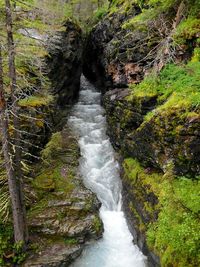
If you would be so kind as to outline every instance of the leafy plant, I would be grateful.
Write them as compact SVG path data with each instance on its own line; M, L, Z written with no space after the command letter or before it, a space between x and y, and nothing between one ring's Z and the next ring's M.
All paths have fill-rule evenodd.
M0 221L0 266L4 267L5 265L5 261L8 254L9 254L12 259L13 255L12 240L13 234L12 227L9 225L2 224Z
M24 246L23 242L17 242L19 243L15 243L13 246L13 249L15 253L13 259L13 263L20 264L24 261L26 257L26 253L24 252L23 247Z

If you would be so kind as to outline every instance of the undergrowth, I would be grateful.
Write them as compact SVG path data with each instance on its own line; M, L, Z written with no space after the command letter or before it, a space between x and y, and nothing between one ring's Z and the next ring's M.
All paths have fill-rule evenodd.
M131 84L130 87L133 90L132 95L140 97L143 96L157 96L159 108L158 106L157 111L173 108L183 107L191 109L199 108L200 104L200 62L189 62L191 63L180 65L170 64L165 67L158 76L154 74L148 76L138 85Z
M199 253L200 245L200 231L199 216L200 206L199 201L200 193L200 181L197 176L196 179L189 179L186 177L176 177L170 176L170 177L154 171L149 174L139 163L138 161L131 158L124 160L124 166L126 179L129 179L130 183L134 186L138 179L140 184L146 188L150 188L150 191L154 193L159 199L159 206L156 208L160 210L157 221L151 223L146 225L147 231L147 242L149 247L160 256L161 262L161 266L166 267L164 266L190 267L199 266L200 262L200 257ZM153 212L155 210L147 210Z
M22 249L22 243L19 242L14 244L13 231L13 229L11 225L9 224L2 224L0 220L0 265L1 267L12 266L19 266L24 260L26 256Z

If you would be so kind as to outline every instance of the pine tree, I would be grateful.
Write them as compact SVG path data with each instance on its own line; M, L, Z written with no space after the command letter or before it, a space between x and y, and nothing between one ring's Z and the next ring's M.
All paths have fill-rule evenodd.
M16 86L16 79L15 56L14 45L12 27L12 14L10 2L9 0L5 0L6 27L7 35L7 41L9 65L9 73L11 93L11 111L13 115L14 134L14 141L11 145L11 138L9 132L9 127L7 115L7 104L4 95L3 71L2 56L2 49L0 49L0 117L2 137L3 151L4 158L8 181L8 184L12 208L13 220L15 242L20 242L25 245L28 239L28 234L26 220L25 207L25 203L23 195L22 183L21 158L19 122L17 99Z

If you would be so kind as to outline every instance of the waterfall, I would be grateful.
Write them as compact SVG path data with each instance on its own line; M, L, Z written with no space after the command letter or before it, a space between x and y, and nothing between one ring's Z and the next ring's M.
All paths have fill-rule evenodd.
M81 82L81 88L79 101L74 107L68 122L72 127L79 138L79 143L81 152L80 165L80 172L85 185L95 193L102 204L100 211L100 216L104 225L104 231L103 238L88 246L84 251L81 257L72 264L73 267L146 267L145 263L146 259L137 246L132 243L132 236L128 228L124 214L121 208L121 189L122 187L119 172L119 166L115 157L115 153L111 144L109 138L106 134L106 122L105 111L100 104L102 94L98 92L93 85L88 82L82 75Z

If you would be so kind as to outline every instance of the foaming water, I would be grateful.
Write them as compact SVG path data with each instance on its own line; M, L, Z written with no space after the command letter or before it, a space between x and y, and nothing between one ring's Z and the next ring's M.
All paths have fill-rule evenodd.
M95 193L102 204L100 211L100 215L104 225L104 231L103 238L87 247L84 251L81 257L72 264L73 267L146 267L145 258L136 245L133 244L131 235L129 231L123 211L121 209L121 182L119 174L119 168L118 163L115 158L115 153L106 132L106 123L105 112L100 104L101 94L95 90L94 86L89 83L83 76L81 79L81 88L79 101L74 107L68 122L73 128L76 133L79 137L79 143L81 152L80 167L80 172L83 178L85 185Z

